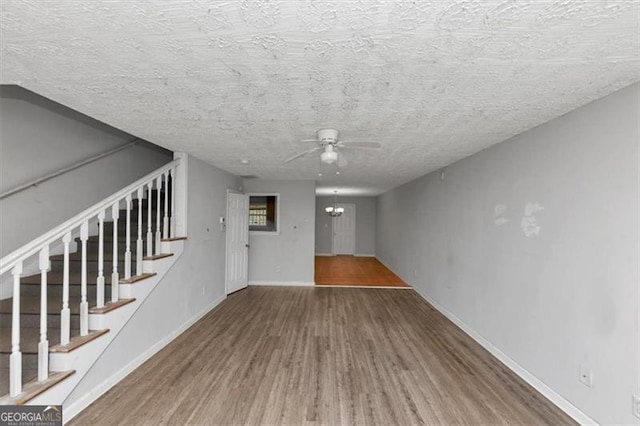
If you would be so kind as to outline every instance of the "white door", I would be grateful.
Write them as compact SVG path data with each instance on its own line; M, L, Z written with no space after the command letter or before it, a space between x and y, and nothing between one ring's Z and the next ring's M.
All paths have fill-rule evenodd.
M354 255L355 253L356 230L355 225L355 204L337 204L338 207L344 207L343 215L333 218L333 255Z
M241 289L247 287L248 279L249 221L248 215L249 209L249 196L242 194L229 192L227 199L226 242L226 293L229 294Z

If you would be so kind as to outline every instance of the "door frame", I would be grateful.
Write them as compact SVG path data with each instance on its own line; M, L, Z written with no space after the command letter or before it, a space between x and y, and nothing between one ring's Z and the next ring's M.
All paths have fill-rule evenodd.
M353 207L353 212L354 234L354 251L353 255L355 256L356 252L356 244L357 240L356 229L356 222L357 212L355 203L337 203L336 206L338 207L342 206L343 207L348 205ZM334 244L335 236L335 222L336 218L332 216L331 221L331 255L336 256Z
M227 228L227 220L229 216L229 194L235 194L248 195L244 193L244 192L232 189L227 189L226 197L225 202L225 220L224 224L225 240L225 284L224 282L225 290L225 298L228 294L228 258L229 246ZM249 250L247 250L247 266L249 261ZM248 273L248 265L247 267L247 275ZM248 274L247 277L248 280Z

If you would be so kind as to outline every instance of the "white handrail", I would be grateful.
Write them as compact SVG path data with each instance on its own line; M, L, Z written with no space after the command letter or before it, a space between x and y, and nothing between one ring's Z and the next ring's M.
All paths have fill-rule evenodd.
M0 200L45 182L56 177L103 158L106 157L133 146L143 141L142 139L138 139L102 153L91 157L58 170L49 174L33 180L0 194Z
M159 175L179 165L180 160L179 158L172 161L141 178L135 182L96 204L37 238L4 257L0 261L0 275L9 271L18 263L37 253L44 246L52 243L61 238L68 232L80 226L84 221L96 216L101 212L112 206L116 202L133 192Z

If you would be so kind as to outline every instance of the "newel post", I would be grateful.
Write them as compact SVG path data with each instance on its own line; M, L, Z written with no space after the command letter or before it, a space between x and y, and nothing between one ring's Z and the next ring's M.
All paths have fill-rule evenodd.
M174 152L174 159L180 161L175 170L175 175L172 174L173 207L175 205L175 210L172 214L172 219L175 224L175 231L172 236L180 237L187 236L187 213L188 191L188 154L181 152Z

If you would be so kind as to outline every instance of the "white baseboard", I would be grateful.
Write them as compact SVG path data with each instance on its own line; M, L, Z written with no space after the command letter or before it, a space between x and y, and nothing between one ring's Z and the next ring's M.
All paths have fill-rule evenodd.
M376 255L374 254L361 254L357 253L352 256L357 257L376 257ZM329 253L315 253L315 256L334 256L333 254Z
M84 396L76 401L72 404L64 407L64 422L66 423L78 414L141 365L150 358L161 350L224 300L227 296L225 295L215 300L164 338L153 345L117 372L98 385Z
M291 281L249 281L247 285L256 286L313 286L316 284L313 282Z
M598 423L591 418L523 367L479 334L456 316L441 305L430 298L422 291L414 287L417 293L436 309L472 338L517 375L529 384L577 422L582 425L597 425Z

